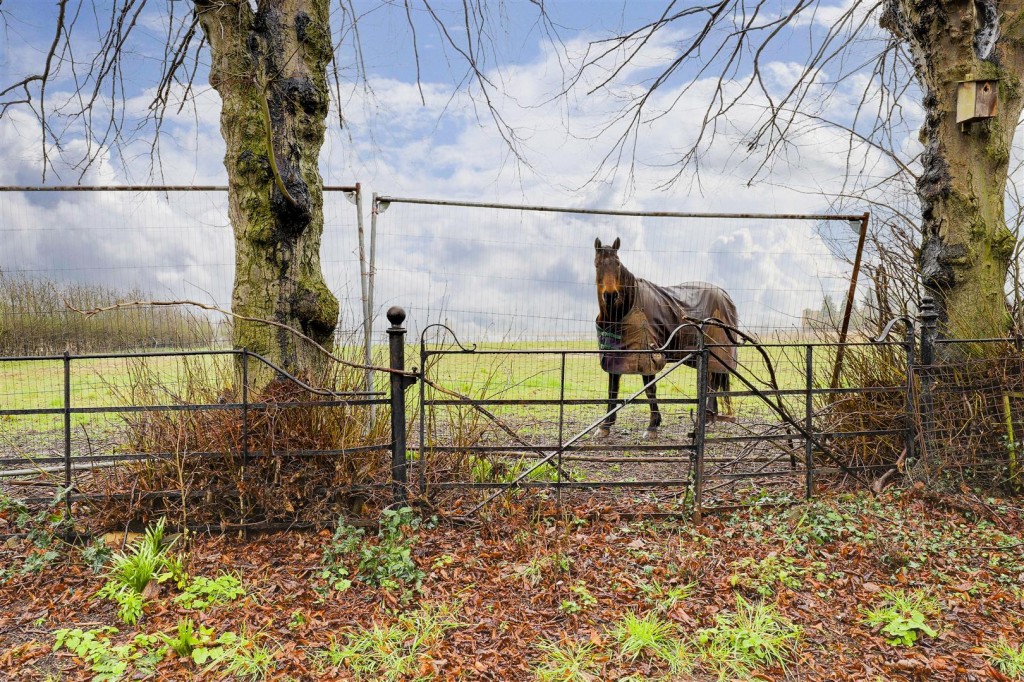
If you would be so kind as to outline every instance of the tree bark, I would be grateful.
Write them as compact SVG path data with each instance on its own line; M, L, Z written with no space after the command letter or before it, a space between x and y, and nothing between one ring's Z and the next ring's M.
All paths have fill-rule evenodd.
M881 24L898 39L906 41L914 58L917 78L922 88L926 118L919 135L925 149L922 159L923 169L917 184L922 214L922 243L918 261L924 285L936 302L940 318L940 334L950 337L1004 337L1010 321L1005 298L1005 282L1015 240L1004 219L1004 199L1012 139L1022 110L1021 77L1024 73L1024 53L1021 3L990 0L887 0ZM970 79L998 79L998 115L992 119L961 125L956 123L957 82Z
M235 273L232 306L236 314L284 323L299 330L322 345L330 347L339 312L338 301L326 286L321 270L320 249L323 226L323 190L317 161L324 141L329 103L326 70L332 54L328 0L261 0L254 12L247 0L194 0L194 5L212 55L210 82L222 98L221 131L227 147L224 162L228 177L230 218L235 238ZM318 366L317 354L294 335L273 325L236 320L233 329L233 346L261 353L290 371L307 373Z

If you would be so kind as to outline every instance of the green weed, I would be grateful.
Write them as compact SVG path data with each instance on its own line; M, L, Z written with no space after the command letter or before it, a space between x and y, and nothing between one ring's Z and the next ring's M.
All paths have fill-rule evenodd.
M117 628L105 627L86 631L79 629L62 629L54 632L54 640L53 651L58 651L63 648L69 651L89 665L90 671L94 673L93 682L105 682L119 680L127 672L132 652L124 646L113 646L110 641L110 635L117 632Z
M799 591L803 586L803 581L809 574L817 572L820 577L828 577L823 574L826 565L821 562L815 562L806 567L797 565L795 559L784 556L780 557L772 554L759 561L749 556L729 564L734 571L729 578L731 586L748 589L764 597L771 597L780 587Z
M672 622L662 618L653 612L639 617L635 613L629 612L610 631L611 637L617 642L620 655L632 662L642 656L661 660L668 664L672 672L677 672L691 668L692 660L687 653L685 646L679 639L677 626Z
M556 553L549 555L535 557L528 562L515 567L514 572L534 588L546 579L551 579L555 576L566 573L570 570L573 562L572 558L562 553Z
M720 680L735 677L749 677L754 670L764 665L778 665L784 668L791 661L801 636L801 629L779 614L775 606L767 603L752 604L737 594L735 614L723 613L716 615L716 626L697 631L696 640L705 661L718 675Z
M1002 673L1011 678L1024 679L1024 645L1015 647L1005 639L1001 639L991 647L991 653L988 658L992 665Z
M672 610L690 597L697 583L692 582L681 585L663 585L656 580L649 583L640 583L640 589L645 595L646 600L653 605L656 610L662 612L667 612Z
M937 600L925 591L920 590L908 592L902 590L894 589L882 591L881 595L883 606L870 610L862 609L865 623L870 626L880 628L888 643L892 645L913 646L921 634L935 637L938 633L927 622L928 618L939 615L941 608Z
M598 601L589 590L584 582L578 581L570 587L570 591L574 594L574 598L563 600L559 608L564 612L568 614L575 614L580 613L587 609L597 605Z
M536 645L541 654L540 660L531 668L535 679L539 682L592 682L599 679L600 665L598 658L598 652L591 642L567 642L563 644L546 641Z
M274 667L274 652L268 647L257 643L258 635L251 636L243 630L240 634L226 633L217 640L223 647L223 654L219 659L215 660L204 669L204 673L220 666L228 675L255 682L265 679Z
M119 631L111 626L84 631L78 628L55 630L53 651L68 650L88 665L90 672L94 673L92 682L114 682L124 677L133 668L139 676L148 676L152 674L157 664L165 658L167 648L158 646L157 638L142 634L136 636L130 643L115 645L110 641L110 636Z
M203 610L211 606L224 604L235 600L245 595L245 590L239 578L232 574L226 573L213 580L199 575L189 583L183 592L175 597L174 601L187 609Z
M296 630L300 629L306 625L308 621L304 613L300 610L295 610L291 615L288 626L292 630Z
M450 603L431 608L425 608L413 613L399 615L396 621L390 625L375 624L369 628L350 628L343 631L341 641L332 636L330 646L317 657L335 667L344 667L358 680L384 680L388 682L411 679L416 680L425 679L419 672L423 662L436 656L435 649L448 631L461 625L453 616L459 605Z
M164 527L164 519L160 519L156 524L148 527L143 538L134 544L129 553L119 552L114 554L112 562L106 573L107 580L103 587L96 593L95 597L111 599L119 605L118 615L127 624L136 624L142 614L144 606L143 592L148 584L152 581L162 582L173 577L180 582L185 579L180 561L172 561L167 552L169 548L163 545Z
M56 510L63 504L65 492L60 489L47 507L34 514L21 501L0 492L0 516L12 520L15 529L26 534L32 546L18 570L14 565L0 567L0 583L4 582L16 574L39 574L59 557L56 537L66 522L62 512Z
M398 510L385 510L381 518L377 541L373 543L365 541L365 530L339 523L331 544L325 549L320 576L332 590L345 591L352 583L346 563L354 554L357 558L356 575L364 582L373 586L393 590L404 586L417 589L425 574L412 559L412 551L418 538L413 532L420 527L420 521L411 508L406 507Z
M113 554L112 550L101 541L97 540L93 540L81 550L81 557L84 563L89 566L93 573L99 573L107 563L111 561Z

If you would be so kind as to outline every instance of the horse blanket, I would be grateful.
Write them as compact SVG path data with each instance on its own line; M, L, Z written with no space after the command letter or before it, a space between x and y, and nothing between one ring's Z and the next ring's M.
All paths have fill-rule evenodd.
M698 347L698 329L691 327L682 328L673 336L671 345L663 352L652 352L665 345L674 330L682 324L700 322L708 318L714 318L735 328L739 322L735 305L726 291L707 282L688 282L673 286L660 286L638 277L633 306L620 322L597 324L599 347L601 351L653 351L642 353L600 353L601 369L611 374L654 374L662 369L668 361L679 361ZM710 372L724 373L736 367L737 349L733 346L716 350L708 362ZM720 327L709 326L704 333L706 344L726 344L733 343L726 331ZM685 361L688 366L695 366L697 361L693 358Z

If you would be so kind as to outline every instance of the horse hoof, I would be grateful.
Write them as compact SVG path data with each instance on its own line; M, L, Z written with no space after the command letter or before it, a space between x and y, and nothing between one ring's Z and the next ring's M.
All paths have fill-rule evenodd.
M658 431L655 429L648 429L644 432L643 439L648 440L652 440L656 439L658 435Z
M607 438L610 434L610 428L601 426L596 433L596 438L601 439Z

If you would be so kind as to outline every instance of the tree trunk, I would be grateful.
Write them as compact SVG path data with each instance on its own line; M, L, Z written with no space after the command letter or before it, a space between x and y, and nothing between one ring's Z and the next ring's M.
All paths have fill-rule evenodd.
M917 188L922 210L922 241L919 262L923 283L936 302L942 336L965 338L1002 337L1008 329L1009 321L1004 287L1015 238L1004 222L1004 202L1011 143L1022 108L1021 78L1024 66L1021 2L998 2L994 0L887 0L881 24L909 46L923 93L926 118L919 135L925 147ZM995 118L962 125L956 123L957 82L970 79L998 79L998 112Z
M229 187L229 216L234 230L236 267L232 303L235 314L287 324L329 348L339 313L338 301L328 289L321 273L320 249L323 226L323 191L317 163L325 135L329 98L325 71L332 54L328 0L261 0L255 13L247 0L193 0L212 55L210 82L222 98L221 129L226 145L225 163ZM236 320L233 329L233 346L262 354L291 371L307 372L317 367L317 354L291 332L272 325Z

